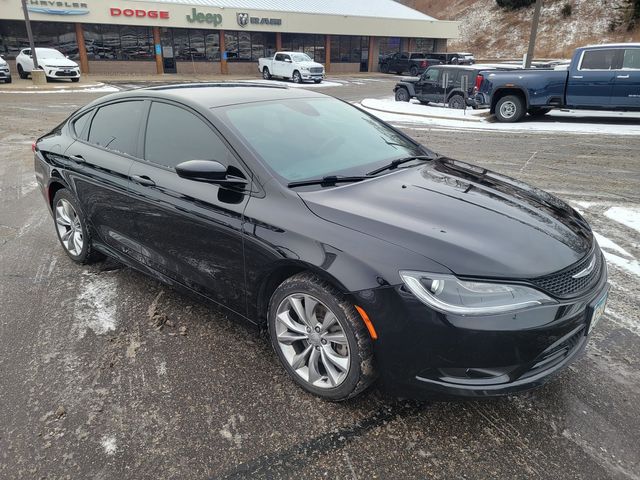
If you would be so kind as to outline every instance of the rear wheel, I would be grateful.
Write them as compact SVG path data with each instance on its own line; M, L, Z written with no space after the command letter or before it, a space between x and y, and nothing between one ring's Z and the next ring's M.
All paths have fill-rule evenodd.
M456 95L451 96L448 102L449 108L456 109L465 109L466 106L464 97L461 95L456 94Z
M389 73L389 68L388 64L382 64L380 67L380 71L383 73Z
M418 76L419 72L417 67L414 65L415 66L411 66L410 71L410 75L416 77L414 76Z
M498 100L495 111L496 118L501 122L513 123L521 120L526 113L523 100L519 96L513 95L506 95Z
M266 67L264 67L262 72L263 78L263 79L267 80L271 79L271 75L269 69Z
M353 305L335 288L315 274L301 273L286 280L276 289L269 302L268 321L269 334L272 345L285 369L295 382L308 392L330 401L342 401L357 395L367 388L375 379L371 340L364 323Z
M74 261L78 263L85 264L92 263L102 258L101 254L93 249L87 223L80 210L76 198L66 189L61 189L56 194L53 201L53 213L57 236L63 248L69 257Z
M292 75L292 81L297 84L298 84L302 83L302 79L301 75L299 71L295 70Z
M20 64L17 65L17 70L20 78L23 79L27 79L28 75Z
M407 89L401 87L396 90L395 95L395 100L397 101L408 102L410 101L410 97L409 93Z

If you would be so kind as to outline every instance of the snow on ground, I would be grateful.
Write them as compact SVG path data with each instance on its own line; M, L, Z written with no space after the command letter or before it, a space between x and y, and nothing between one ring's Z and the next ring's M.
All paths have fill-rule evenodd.
M259 79L257 80L241 80L238 82L256 83L261 84L282 86L286 86L292 88L318 88L339 87L343 85L343 83L332 81L323 80L321 83L317 84L313 82L308 82L297 84L287 80L271 80Z
M605 213L606 216L611 219L639 232L640 232L640 208L634 207L610 207Z
M16 94L14 93L23 94L33 94L68 93L74 93L78 92L85 93L89 92L104 93L118 92L120 89L116 87L103 84L104 83L94 83L96 84L79 85L73 84L57 85L45 88L31 87L32 86L23 87L27 90L0 90L0 93ZM72 87L69 85L75 85Z
M568 133L579 134L640 135L640 112L612 112L572 111L564 110L551 112L543 118L533 119L529 117L520 122L512 124L495 122L488 114L488 110L457 110L423 105L415 100L408 102L397 102L391 97L384 99L364 99L358 105L384 121L392 123L419 125L430 127L441 127L455 129L464 129L523 132L538 132L564 134Z

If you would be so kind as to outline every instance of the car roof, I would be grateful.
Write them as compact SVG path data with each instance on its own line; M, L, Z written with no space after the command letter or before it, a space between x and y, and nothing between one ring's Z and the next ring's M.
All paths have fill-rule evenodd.
M609 43L607 44L603 44L589 45L579 48L586 49L584 48L594 49L598 48L625 47L640 47L640 43Z
M491 66L484 66L480 64L475 64L473 65L433 65L428 68L442 68L449 69L470 70L484 70L495 69Z
M275 84L263 84L255 82L220 82L218 83L193 83L147 87L113 94L101 99L112 100L150 96L187 103L206 108L212 108L237 104L297 98L327 97L325 95L304 89L292 89Z

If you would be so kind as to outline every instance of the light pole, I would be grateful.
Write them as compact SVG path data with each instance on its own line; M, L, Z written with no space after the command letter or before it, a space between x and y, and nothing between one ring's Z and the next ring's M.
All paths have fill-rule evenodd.
M46 77L43 70L39 70L39 67L37 58L37 54L35 46L30 22L27 4L27 0L22 0L22 6L25 19L26 28L28 37L31 54L33 61L33 68L31 74L32 79L33 83L38 84L46 83Z
M534 54L535 45L538 27L540 15L542 4L542 0L536 0L536 4L532 21L530 37L529 43L528 50L525 63L525 68L530 68Z

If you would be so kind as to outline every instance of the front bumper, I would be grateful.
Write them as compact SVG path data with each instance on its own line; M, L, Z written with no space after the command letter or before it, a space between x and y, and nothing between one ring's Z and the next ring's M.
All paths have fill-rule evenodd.
M314 73L301 71L300 73L303 80L321 80L325 78L324 72L322 73Z
M401 286L383 288L354 294L353 302L366 310L378 333L374 348L377 368L384 388L394 395L415 398L431 397L435 395L477 397L505 395L527 390L540 386L566 367L578 357L587 344L589 324L594 305L606 294L608 287L605 273L594 288L582 297L557 304L540 306L513 313L482 317L457 316L436 312L423 304Z
M79 68L75 67L71 68L67 68L49 67L45 66L43 68L47 77L54 78L80 78L80 73Z
M11 75L10 70L6 69L0 69L0 79L6 79L11 78Z

